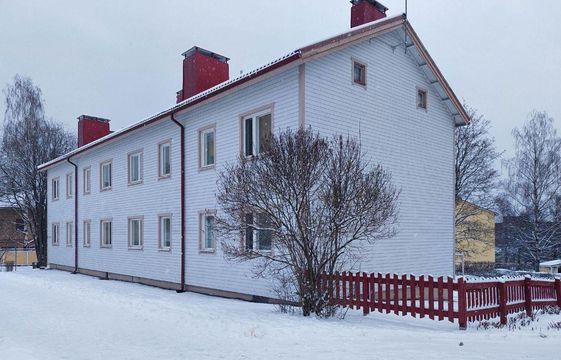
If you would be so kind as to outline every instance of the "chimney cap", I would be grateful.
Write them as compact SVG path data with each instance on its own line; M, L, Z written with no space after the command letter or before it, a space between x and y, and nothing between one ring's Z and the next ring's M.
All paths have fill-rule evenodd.
M225 63L230 60L230 59L224 56L210 51L197 46L193 46L192 48L181 54L186 58L193 55L196 51L206 56L208 56L216 59L221 62Z
M354 5L357 5L363 2L364 1L366 1L375 7L380 11L384 13L388 10L388 8L379 2L375 0L351 0L350 3Z
M106 123L108 123L111 121L108 119L103 118L87 115L83 114L85 115L80 115L78 118L78 120L93 120Z

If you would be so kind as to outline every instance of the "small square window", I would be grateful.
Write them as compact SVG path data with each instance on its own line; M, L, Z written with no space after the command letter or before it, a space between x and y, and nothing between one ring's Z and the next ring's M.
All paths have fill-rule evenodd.
M427 91L423 89L417 89L417 108L426 110L427 108Z
M259 214L247 213L245 216L245 249L248 251L255 251L266 252L272 250L272 237L273 233L271 228L271 224L268 218L265 214Z
M353 82L356 84L364 86L366 85L366 65L357 61L353 61Z

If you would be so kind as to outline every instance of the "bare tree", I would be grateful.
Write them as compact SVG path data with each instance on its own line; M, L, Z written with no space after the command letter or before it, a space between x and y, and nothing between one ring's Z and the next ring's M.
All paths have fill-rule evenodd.
M494 164L501 155L496 148L494 139L489 133L490 124L489 120L467 105L465 105L471 120L469 125L457 128L455 134L455 183L456 205L455 221L457 230L456 237L458 246L457 250L462 252L469 256L476 256L481 253L489 251L492 247L490 228L481 222L481 216L485 210L493 208L494 196L493 192L497 185L498 173ZM473 241L477 241L477 246L474 246Z
M504 183L505 193L517 218L514 224L513 239L523 249L522 253L525 259L535 270L539 270L539 264L545 257L549 256L558 245L558 234L561 223L556 214L556 209L561 191L561 141L553 125L553 119L544 112L533 112L522 128L512 130L515 142L515 156L506 162L509 177Z
M227 258L236 261L253 261L256 276L268 277L291 286L296 301L300 303L305 317L313 313L322 316L333 315L326 294L320 291L321 275L324 271L331 275L345 266L352 266L359 258L363 245L379 239L391 237L395 231L398 192L392 184L390 174L380 166L370 166L364 158L359 144L354 139L339 137L325 139L309 130L301 129L295 132L288 130L272 137L263 153L251 159L241 158L237 163L228 165L220 175L217 198L223 214L217 218L217 228L222 238L222 247Z
M74 137L64 129L62 125L46 119L44 113L44 106L40 89L34 85L31 79L16 75L13 84L7 86L4 91L6 107L2 137L0 160L0 192L6 200L14 206L22 218L34 242L39 265L44 267L47 263L47 173L38 171L38 166L63 154L74 148L76 142Z

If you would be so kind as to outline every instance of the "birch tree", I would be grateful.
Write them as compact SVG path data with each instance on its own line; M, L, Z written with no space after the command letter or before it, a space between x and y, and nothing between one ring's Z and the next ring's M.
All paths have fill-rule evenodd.
M272 137L262 153L250 159L242 158L236 163L228 165L220 175L217 199L222 211L216 220L224 255L232 261L252 262L255 275L272 279L289 287L294 297L289 299L300 303L304 315L316 314L320 316L332 315L327 295L320 290L321 273L331 274L344 268L348 269L359 259L365 244L390 237L394 234L397 217L398 190L392 185L390 173L378 165L370 164L363 156L359 143L351 138L336 137L328 140L309 130L300 129L296 132L288 130Z
M39 165L55 158L73 149L75 145L75 138L64 129L62 125L45 118L44 105L40 88L34 85L32 79L16 75L13 84L8 85L4 91L6 109L4 119L0 157L0 192L7 201L14 206L24 221L34 242L39 266L45 266L47 262L47 173L38 171Z
M504 189L518 219L514 224L513 241L521 247L524 260L536 270L539 270L539 263L547 259L558 245L559 241L558 236L561 222L556 213L556 209L561 191L561 141L553 125L554 120L545 112L533 112L522 128L513 130L515 145L515 156L506 162L509 177L504 183Z

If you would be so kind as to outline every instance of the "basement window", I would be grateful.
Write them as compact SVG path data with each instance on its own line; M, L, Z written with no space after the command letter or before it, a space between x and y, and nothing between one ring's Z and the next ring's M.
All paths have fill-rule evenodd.
M425 89L417 88L417 108L420 109L427 110L427 92Z
M366 86L366 64L358 61L357 60L353 60L353 83L358 85L365 86Z

